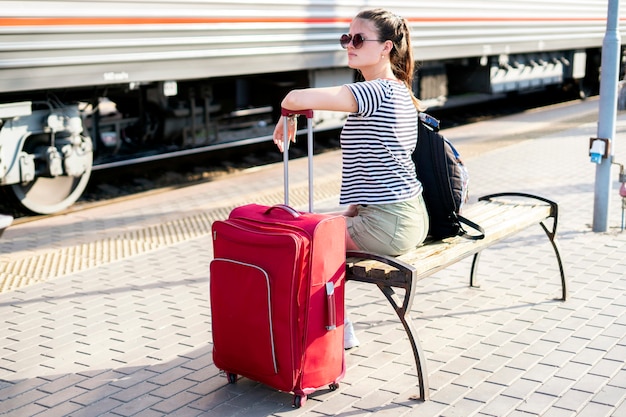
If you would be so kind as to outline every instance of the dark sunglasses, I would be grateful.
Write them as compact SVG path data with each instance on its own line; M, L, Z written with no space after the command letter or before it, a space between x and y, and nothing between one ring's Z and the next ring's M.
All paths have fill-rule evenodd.
M365 39L362 34L357 34L353 35L343 34L340 38L340 44L342 48L347 49L347 48L351 41L353 46L356 50L362 47L364 42L369 41L374 41L381 42L376 39Z

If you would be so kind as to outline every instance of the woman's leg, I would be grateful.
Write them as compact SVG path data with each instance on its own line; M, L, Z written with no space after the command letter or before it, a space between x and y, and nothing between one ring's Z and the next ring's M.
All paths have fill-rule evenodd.
M360 343L354 332L354 329L352 323L348 317L346 311L344 323L344 349L347 350L351 349L360 345Z
M346 230L345 236L346 242L346 249L347 251L354 250L360 250L360 249L353 240L350 235L347 229Z
M358 213L358 205L349 205L343 212L339 212L323 213L325 214L332 215L343 216L347 218L351 217L355 217ZM350 235L346 228L345 238L346 242L346 250L360 250L360 249L353 240Z
M345 309L344 332L344 349L348 350L359 346L361 344L355 334L352 322L349 320L347 309ZM346 229L345 237L346 241L346 251L355 250L360 250L351 237L349 231ZM342 214L347 217L353 217L357 215L358 211L357 207L352 205Z

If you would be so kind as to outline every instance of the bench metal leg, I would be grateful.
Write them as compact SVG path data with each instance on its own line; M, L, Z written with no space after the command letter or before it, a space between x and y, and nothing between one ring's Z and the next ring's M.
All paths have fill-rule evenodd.
M568 293L567 283L566 282L563 264L558 243L556 237L555 231L551 232L542 221L540 224L548 237L552 246L554 250L558 265L560 273L562 289L562 295L561 300L564 301L567 299ZM553 230L555 230L557 226L553 225Z
M554 234L549 231L549 230L543 222L540 222L540 224L547 235L555 253L559 269L561 281L562 291L561 301L566 301L568 294L567 281L566 283L564 268L562 260L558 243ZM475 276L477 268L480 255L480 251L473 256L470 274L470 287L480 287Z
M558 243L556 238L558 222L558 204L555 202L545 198L531 194L523 193L515 193L507 192L482 196L477 200L490 200L499 197L520 197L534 199L547 203L551 206L550 218L552 218L552 226L550 229L543 220L539 223L548 237L556 256L560 274L562 290L561 300L565 301L568 295L568 291L563 264ZM474 276L477 265L479 253L474 256L472 266L470 280L470 285L474 286L476 282Z
M480 255L480 251L473 256L473 258L470 273L470 286L473 287L480 287L480 285L476 282L475 275L475 271L476 271Z
M346 280L352 280L367 283L374 283L380 289L394 309L403 326L409 340L414 356L419 386L419 399L426 402L429 398L429 392L428 373L426 367L426 360L421 346L418 339L417 332L413 324L409 313L412 307L417 279L417 272L415 267L400 260L393 257L386 256L357 251L347 251L347 257L375 260L394 267L398 273L391 278L380 278L355 276L350 273L346 274ZM394 291L394 287L404 290L404 297L402 301L399 300L400 297Z
M409 315L410 306L412 303L412 293L405 294L405 299L401 306L397 300L397 296L392 288L381 283L377 283L377 285L393 307L403 326L411 344L416 364L417 375L419 382L419 394L421 400L426 401L429 399L429 394L428 373L426 369L426 360L417 336L417 332Z

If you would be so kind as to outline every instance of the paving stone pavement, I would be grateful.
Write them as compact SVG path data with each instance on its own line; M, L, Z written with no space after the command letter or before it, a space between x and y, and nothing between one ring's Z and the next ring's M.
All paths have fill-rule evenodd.
M0 414L10 416L351 416L545 416L626 416L626 234L620 230L622 203L616 185L611 198L610 230L605 233L592 233L595 169L587 155L589 137L596 135L595 122L481 153L468 159L472 198L498 191L526 191L558 201L560 209L559 238L571 296L566 302L556 301L560 285L556 261L543 231L537 226L483 252L478 271L482 287L468 288L469 261L463 261L419 282L411 315L426 355L431 388L431 401L415 401L417 378L410 346L398 321L382 294L364 284L349 282L346 303L362 346L347 352L347 373L338 391L319 390L299 410L291 407L293 397L244 378L230 386L213 364L211 354L211 318L208 300L208 266L212 257L210 236L205 234L0 294ZM1 243L0 263L11 253L27 253L94 239L96 229L108 235L207 209L239 194L255 197L249 178L270 184L283 174L275 166L238 177L231 185L208 183L129 203L126 209L100 208L102 219L83 224L83 231L63 235L58 232L81 219L63 217L49 220L57 234L26 225L8 229ZM336 153L319 157L320 179L339 166ZM626 116L619 114L616 159L620 160L620 140L626 136ZM8 241L22 230L29 230L27 246ZM332 206L334 199L324 199L319 207Z

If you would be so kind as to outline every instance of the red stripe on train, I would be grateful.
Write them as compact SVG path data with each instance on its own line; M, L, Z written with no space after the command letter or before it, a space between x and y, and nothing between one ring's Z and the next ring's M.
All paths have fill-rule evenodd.
M194 17L51 17L36 18L10 17L1 17L0 26L73 26L96 25L138 25L161 24L206 24L229 23L309 23L314 24L337 23L349 23L351 18L318 18L270 17L266 18L252 17L202 17L198 18ZM607 18L581 17L544 18L540 17L420 17L412 18L408 17L408 21L416 23L477 22L601 22Z

